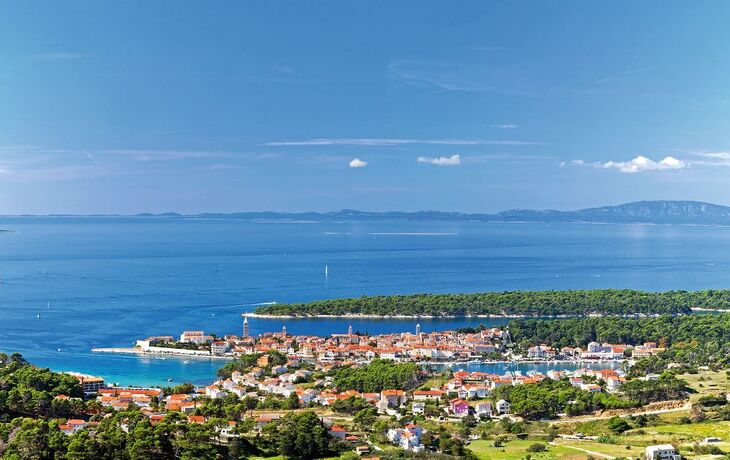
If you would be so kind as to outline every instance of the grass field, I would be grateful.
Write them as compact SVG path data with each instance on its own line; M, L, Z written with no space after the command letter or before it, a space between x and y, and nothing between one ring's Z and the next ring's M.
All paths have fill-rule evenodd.
M712 394L715 395L719 394L730 393L730 379L725 371L703 371L697 374L684 374L678 377L686 381L691 388L697 392L690 397L693 402L701 397Z
M535 460L582 460L592 457L598 460L602 458L642 458L646 446L669 443L680 446L687 459L696 460L714 458L709 456L693 455L686 448L708 437L717 437L724 441L712 445L730 453L730 422L707 422L688 424L672 423L676 414L662 414L661 420L671 424L632 429L621 435L611 434L612 443L587 440L557 439L551 444L547 445L547 452L533 453L527 451L529 446L540 441L530 440L515 440L507 442L503 447L495 448L492 440L479 440L471 443L470 448L480 459L511 460L523 460L528 453ZM606 420L601 420L580 424L583 432L587 435L607 435Z
M725 451L730 451L730 422L720 421L677 425L677 424L652 427L648 427L628 431L621 438L623 442L641 444L646 445L660 443L671 443L686 446L696 442L701 442L704 438L711 437L716 437L724 441L713 445Z
M562 446L557 446L547 445L548 450L544 452L532 453L527 450L529 446L538 442L533 440L516 440L507 442L503 447L495 448L492 440L479 440L471 443L469 447L479 459L488 460L523 460L528 453L533 460L583 460L587 458L587 455L575 450Z
M555 443L561 446L571 446L583 449L600 454L604 454L613 457L639 457L643 455L645 447L625 443L624 438L619 438L620 443L614 444L603 443L592 441L578 441L556 440Z
M435 375L421 384L418 388L420 389L427 390L433 388L438 388L444 385L448 381L448 377L443 376L439 375Z

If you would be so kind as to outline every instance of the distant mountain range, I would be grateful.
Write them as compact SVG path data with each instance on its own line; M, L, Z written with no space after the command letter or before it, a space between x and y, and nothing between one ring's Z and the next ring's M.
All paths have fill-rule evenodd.
M570 211L517 209L512 209L493 214L429 211L407 212L375 212L352 210L345 210L321 213L317 212L288 213L280 212L207 213L191 215L173 213L153 214L146 213L133 216L105 215L83 216L64 215L44 216L11 216L15 217L125 217L186 218L232 218L262 221L365 221L388 220L415 221L536 222L635 223L706 225L730 225L730 207L695 201L641 201L612 206L607 206Z

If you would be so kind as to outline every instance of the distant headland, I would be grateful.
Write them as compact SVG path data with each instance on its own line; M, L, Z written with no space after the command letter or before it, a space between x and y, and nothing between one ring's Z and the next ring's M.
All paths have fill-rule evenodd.
M516 222L567 223L629 223L695 225L730 225L730 207L697 201L639 201L611 206L605 206L568 211L554 210L512 209L493 214L434 211L417 211L413 212L393 211L364 211L347 209L329 212L251 212L180 214L171 212L158 214L146 213L131 215L98 214L94 215L73 215L69 214L39 215L25 215L1 216L5 218L32 218L43 217L66 218L152 218L166 219L185 218L215 219L224 218L257 221L308 222L377 221L382 220L413 221L470 222Z
M258 307L254 313L259 317L422 317L510 317L514 318L541 317L585 317L596 316L631 317L690 314L694 310L721 311L730 308L730 290L648 292L624 289L598 289L590 290L532 291L514 291L459 294L421 294L378 296L366 296L355 298L333 299L295 304L272 304Z

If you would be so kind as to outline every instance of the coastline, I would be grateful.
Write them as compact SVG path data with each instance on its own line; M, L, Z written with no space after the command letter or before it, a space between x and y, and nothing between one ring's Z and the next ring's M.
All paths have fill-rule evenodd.
M560 365L571 364L575 365L592 364L612 364L610 363L621 364L630 360L624 358L622 359L579 359L575 360L567 359L557 359L547 360L533 359L511 360L478 360L480 359L462 361L454 360L439 361L435 360L429 361L417 361L418 365L453 366L468 364L483 365L501 364L518 365L530 365L549 364Z
M426 319L473 318L529 318L525 315L495 315L491 314L485 315L468 315L464 316L448 315L386 315L364 314L349 313L340 315L326 314L322 314L312 315L308 314L292 315L279 315L251 313L245 313L241 315L245 317L263 319L291 319L344 318L367 319L417 319L422 318ZM544 316L536 316L533 318L559 318L561 317L568 318L572 316L556 316L552 317Z
M578 315L513 315L491 314L467 315L460 316L454 315L383 315L352 313L347 313L338 315L330 314L293 314L282 315L251 313L242 313L242 317L265 319L331 319L346 318L353 319L444 319L467 318L504 319L554 319L611 317L622 318L640 318L655 317L662 316L659 314L606 315L600 314ZM693 311L707 311L730 312L730 310L720 310L692 308ZM683 315L678 313L673 316Z
M106 353L127 354L131 354L139 356L159 356L179 358L205 359L230 360L236 359L234 356L216 355L211 354L207 355L203 354L188 354L171 351L145 351L138 348L120 347L95 347L90 350L94 353Z
M723 309L711 308L695 307L691 307L691 309L694 313L694 311L703 312L713 312L726 313L730 313L730 309Z

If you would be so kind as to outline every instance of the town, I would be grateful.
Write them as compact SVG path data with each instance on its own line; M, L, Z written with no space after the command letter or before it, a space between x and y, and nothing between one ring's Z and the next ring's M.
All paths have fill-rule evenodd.
M520 421L525 415L524 411L514 411L504 388L537 385L546 380L566 383L579 394L614 394L628 379L620 363L661 353L665 349L652 342L633 345L590 342L585 348L563 347L559 349L543 344L520 350L512 343L509 328L481 328L477 330L422 332L419 324L412 332L369 336L350 330L327 337L290 335L284 326L280 332L250 336L247 316L240 336L228 335L221 337L198 330L181 332L178 339L172 336L155 336L137 340L130 352L188 357L211 357L228 358L231 364L224 366L217 379L202 388L184 384L172 389L107 387L101 378L75 374L88 397L93 397L103 408L122 411L134 404L155 425L173 411L184 415L188 423L208 423L205 407L213 401L242 401L245 415L242 419L228 421L215 429L220 441L227 442L246 433L262 433L266 426L280 420L288 411L306 408L318 411L330 437L347 445L359 455L369 455L380 449L376 436L370 436L353 422L365 410L370 418L387 417L395 422L380 434L388 444L412 452L435 450L432 434L418 420L437 424L497 420ZM396 386L365 389L342 388L341 369L364 369L375 365L395 366L410 365L415 369L413 381ZM516 367L521 363L555 363L557 368L545 372L510 370L500 374L469 370L471 366L486 363L503 363ZM70 434L86 426L82 420L68 420L61 431ZM646 381L659 379L659 375L648 374L640 378ZM574 370L562 369L561 364L579 365ZM576 410L569 405L564 411Z
M557 349L545 344L529 347L524 354L518 353L513 346L509 329L486 328L473 332L447 331L422 333L420 325L416 325L414 333L383 334L372 336L355 332L350 325L346 334L332 334L328 337L292 335L287 333L285 324L280 333L266 333L256 337L250 336L248 317L244 317L242 336L228 335L221 337L198 330L182 332L177 340L172 336L154 336L138 340L133 348L93 348L97 352L112 352L206 357L235 358L242 355L267 352L273 350L288 355L323 363L339 363L353 360L365 361L377 358L399 361L412 361L424 363L509 362L562 361L582 363L620 362L628 358L638 359L660 353L666 349L653 342L634 345L590 342L585 349L577 347L564 347Z

